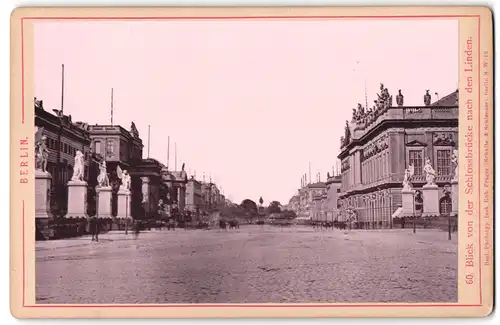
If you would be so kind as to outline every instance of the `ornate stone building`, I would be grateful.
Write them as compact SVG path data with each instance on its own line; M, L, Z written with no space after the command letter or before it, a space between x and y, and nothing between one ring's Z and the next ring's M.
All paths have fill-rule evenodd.
M113 190L112 203L112 214L116 217L117 209L117 194L120 180L118 179L117 170L118 165L122 170L126 170L130 173L131 179L131 213L133 218L142 218L145 214L144 207L142 203L142 181L143 173L136 167L143 164L142 158L143 150L143 143L133 121L129 131L118 125L89 125L89 132L92 141L91 148L92 152L106 161L106 164Z
M79 150L84 154L85 160L84 179L88 179L91 160L89 159L91 150L91 139L89 133L89 127L85 123L79 122L73 122L71 115L65 115L60 111L56 110L52 113L44 109L43 101L35 99L35 127L42 131L41 134L46 136L46 144L49 151L47 170L52 177L50 196L50 205L52 214L58 216L62 216L66 214L68 193L67 184L73 175L74 158L77 150Z
M453 150L458 144L458 90L431 104L429 92L424 93L424 106L404 106L404 97L400 90L396 98L397 106L392 106L392 97L382 84L381 91L374 106L367 110L359 103L357 110L353 110L352 121L346 121L345 134L341 139L341 151L338 157L341 161L341 190L339 198L341 220L346 220L349 211L354 211L358 227L369 228L392 227L392 214L402 203L401 189L405 170L412 163L416 172L411 181L416 192L415 203L416 216L421 213L422 199L419 190L425 183L425 176L422 169L426 158L430 158L432 165L437 172L436 183L442 189L440 196L440 212L444 214L451 212L451 201L449 187L453 172L451 159Z

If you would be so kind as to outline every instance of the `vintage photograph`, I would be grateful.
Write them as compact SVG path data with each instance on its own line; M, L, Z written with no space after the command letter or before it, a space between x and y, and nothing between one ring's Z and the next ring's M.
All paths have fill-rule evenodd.
M356 303L453 303L458 301L458 205L459 101L459 25L457 19L310 19L42 20L33 22L34 92L33 104L35 143L35 295L37 304L121 304Z

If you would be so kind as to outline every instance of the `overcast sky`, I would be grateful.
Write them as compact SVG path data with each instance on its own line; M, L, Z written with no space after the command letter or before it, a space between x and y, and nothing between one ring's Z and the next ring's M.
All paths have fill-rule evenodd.
M151 124L151 139L150 156L166 163L167 155L167 137L170 136L170 167L174 167L174 141L177 145L177 169L185 162L187 171L201 179L204 172L222 186L227 197L238 203L247 197L256 201L262 196L266 204L275 199L285 204L300 186L301 175L308 172L310 162L312 175L321 172L323 181L335 164L346 119L350 119L352 110L358 102L365 103L365 77L370 107L382 81L394 97L401 88L407 105L422 105L425 89L443 96L458 89L458 22L453 20L340 20L165 21L55 22L43 21L35 23L35 96L44 101L46 109L59 108L61 100L61 64L65 64L64 113L72 115L73 121L84 121L91 124L110 124L110 88L114 88L114 123L129 129L131 121L135 122L145 145L144 158L148 153L147 132Z

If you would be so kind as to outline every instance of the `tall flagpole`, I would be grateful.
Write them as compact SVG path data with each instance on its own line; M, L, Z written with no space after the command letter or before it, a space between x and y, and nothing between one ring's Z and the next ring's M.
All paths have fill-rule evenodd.
M61 152L62 148L61 144L62 130L62 121L64 105L64 64L62 64L61 95L61 109L59 113L60 118L57 120L59 121L58 138L57 159L57 166L56 164L57 171L55 179L55 183L57 184L63 181L62 179L61 164ZM59 209L61 209L62 202L60 198L62 197L57 189L57 185L54 195L56 197L56 201Z
M111 120L111 125L113 125L113 87L111 90L111 112L110 116Z
M366 78L366 74L365 77L365 109L368 109L367 95L367 91Z
M148 156L147 156L149 160L150 156L150 125L148 125Z
M311 176L311 163L309 163L309 185L312 181Z
M167 150L167 170L169 167L169 156L170 142L170 138L168 135Z
M61 90L62 88L61 97L61 115L63 115L64 103L64 64L62 64L62 86Z

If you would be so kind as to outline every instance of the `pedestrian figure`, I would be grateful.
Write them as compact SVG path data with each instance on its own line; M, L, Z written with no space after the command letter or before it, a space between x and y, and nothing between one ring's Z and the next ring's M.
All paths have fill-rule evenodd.
M135 239L137 239L140 231L140 223L138 222L136 222L135 225L134 233L135 237Z
M90 223L90 229L92 236L92 241L94 241L94 240L98 242L99 241L98 239L99 227L97 218L95 216L91 218Z
M405 217L402 217L401 222L401 226L403 230L405 227Z

